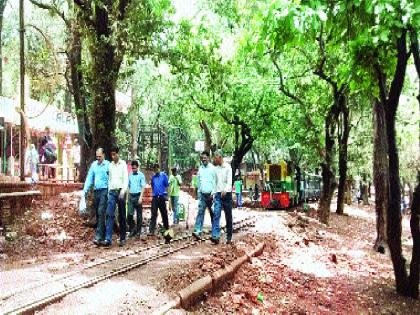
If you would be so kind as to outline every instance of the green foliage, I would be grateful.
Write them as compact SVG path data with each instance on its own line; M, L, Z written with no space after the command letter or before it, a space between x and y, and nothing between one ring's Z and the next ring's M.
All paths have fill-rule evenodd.
M260 0L202 1L193 18L176 21L171 17L174 11L171 0L135 0L128 6L126 19L119 19L117 5L119 1L107 2L96 0L85 3L91 10L77 10L78 20L83 21L85 45L82 70L86 77L89 93L93 85L116 79L115 87L122 91L134 90L135 102L128 116L136 116L141 124L160 125L172 135L174 159L191 156L194 141L205 139L199 124L203 119L210 128L214 142L228 153L235 151L235 128L240 131L246 126L254 140L254 149L267 159L290 158L290 148L300 158L303 166L313 171L323 157L325 116L333 102L333 92L330 86L315 73L322 66L325 74L339 85L347 84L352 110L351 120L353 127L350 137L349 156L351 174L371 173L371 136L370 97L379 96L373 64L378 63L390 79L396 64L394 44L404 28L411 27L418 30L420 7L407 0L308 1ZM27 31L27 71L33 78L32 93L44 101L50 94L61 95L65 82L61 75L57 83L49 76L57 66L61 74L65 72L65 55L56 53L64 47L65 26L57 14L46 15L44 10L34 9L27 22L35 25L48 34L49 46L38 32L29 27ZM14 97L18 78L18 41L17 12L12 12L5 20L3 35L3 51L9 62L4 65L6 95ZM415 154L406 148L416 147L416 126L409 115L413 97L399 114L398 126L402 170L408 177L415 163L409 159ZM119 68L109 78L92 70L93 63L99 56L92 53L97 46L113 47ZM132 142L131 119L117 114L117 138L123 147ZM108 33L96 33L92 22L106 4L110 20ZM73 2L55 0L50 3L73 19Z

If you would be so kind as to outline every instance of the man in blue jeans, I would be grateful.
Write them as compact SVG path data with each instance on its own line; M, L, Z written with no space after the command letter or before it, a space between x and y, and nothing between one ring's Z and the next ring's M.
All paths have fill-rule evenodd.
M96 233L94 241L93 241L95 245L100 245L105 238L105 214L107 203L108 186L109 172L109 161L104 159L104 152L102 148L98 148L96 151L96 161L93 162L90 167L88 173L84 186L83 192L86 198L89 191L93 184L94 190L94 208L96 212L97 222L97 226Z
M213 244L218 244L220 240L220 224L221 210L223 209L225 213L226 227L226 242L227 244L231 243L233 230L232 213L232 170L231 166L223 161L223 157L221 152L217 151L214 156L214 163L216 167L216 174L217 178L216 183L216 191L214 205L214 211L212 223L212 235L211 240Z
M201 164L198 171L197 180L197 185L199 200L199 205L193 235L195 238L200 239L205 215L206 208L210 209L209 210L213 222L212 203L213 205L213 196L216 190L216 174L214 166L209 162L210 157L208 151L203 151L200 156Z
M128 217L127 219L130 233L128 237L141 236L142 216L142 205L144 189L146 185L146 180L144 175L139 169L139 164L137 160L131 161L132 170L132 174L130 174L128 183L129 192L129 196L128 200L129 204ZM134 221L134 215L135 211L137 214L136 227Z
M106 230L105 241L102 242L102 245L108 247L112 245L112 235L114 224L116 206L118 203L118 212L120 236L120 247L124 246L126 241L126 208L125 206L126 202L125 198L128 185L128 172L126 162L119 158L119 148L115 146L111 150L111 154L112 162L109 167L109 179L108 200L106 214Z

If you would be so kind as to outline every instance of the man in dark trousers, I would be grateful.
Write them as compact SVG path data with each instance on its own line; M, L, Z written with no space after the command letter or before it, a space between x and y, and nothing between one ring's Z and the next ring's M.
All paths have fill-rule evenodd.
M107 199L109 175L109 167L110 163L105 158L104 151L101 147L96 150L96 160L91 165L88 172L84 186L83 191L85 198L87 197L89 191L92 186L94 187L94 208L96 213L97 221L97 226L94 244L99 246L105 238L105 219L107 204Z
M128 187L129 189L129 199L128 201L130 206L128 212L128 216L127 218L130 232L129 237L139 236L141 235L142 217L142 207L144 188L146 186L146 182L144 174L139 170L139 164L137 160L131 161L132 172L129 177ZM135 211L137 214L137 218L136 225L135 227L134 220L134 215Z
M152 196L151 215L151 219L149 227L149 235L154 235L156 226L157 215L158 208L160 211L164 228L164 235L166 240L169 241L172 237L168 234L169 228L167 208L166 209L167 189L169 184L167 175L163 172L161 172L159 164L154 164L153 168L154 174L151 179Z

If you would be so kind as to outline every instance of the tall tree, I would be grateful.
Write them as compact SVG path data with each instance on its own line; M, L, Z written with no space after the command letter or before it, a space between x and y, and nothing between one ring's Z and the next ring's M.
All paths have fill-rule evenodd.
M3 87L2 89L3 83L3 62L2 45L3 41L2 40L3 20L3 16L4 12L7 2L7 0L0 0L0 95L3 95Z
M265 74L256 72L250 67L249 71L244 69L244 65L247 60L248 49L240 49L230 58L221 55L222 40L217 32L212 32L209 26L199 25L197 34L192 33L193 25L186 23L181 24L176 50L173 54L179 57L172 61L173 67L178 74L178 78L181 86L185 87L190 96L190 103L203 112L207 116L206 125L202 124L209 145L210 133L205 127L209 125L209 119L218 121L229 128L224 129L232 140L233 148L232 170L234 175L239 168L246 153L250 151L255 140L267 133L271 132L276 120L277 108L276 104L277 96L272 85L265 86L263 80Z
M158 1L142 0L121 0L117 1L103 0L93 1L73 0L78 7L78 20L83 26L83 33L89 53L89 62L86 70L87 80L87 86L92 98L91 124L92 132L92 147L103 147L108 155L115 138L116 117L115 92L120 68L127 50L145 54L151 50L153 35L162 30L164 15L170 4L167 0Z
M319 207L318 215L321 222L328 223L332 198L337 184L335 179L336 151L337 134L339 134L339 168L340 178L338 206L338 213L342 213L344 202L344 194L347 170L347 146L350 129L348 98L349 94L349 80L351 73L345 47L340 41L341 36L334 26L335 17L332 8L328 6L323 6L321 2L304 4L293 2L275 2L268 7L265 14L262 35L268 39L269 50L275 55L289 55L288 59L297 58L302 59L306 66L301 75L296 70L290 77L300 77L300 81L311 80L314 84L317 80L321 81L320 88L326 90L328 98L324 99L320 110L325 113L323 136L320 142L324 144L320 153L323 187ZM300 105L306 103L297 94L309 94L307 89L299 91L302 83L285 87L279 66L275 64L280 76L280 91ZM315 94L312 98L312 102L317 98L316 102L320 104L320 98ZM284 12L282 15L277 12Z
M92 159L92 137L90 127L87 96L83 71L82 57L83 43L80 25L76 16L74 5L70 5L70 8L65 8L64 4L60 4L56 2L49 4L36 0L30 0L32 4L42 9L47 10L54 16L59 17L64 23L66 30L66 54L68 62L68 67L71 73L66 73L67 88L72 93L75 106L75 111L78 123L81 148L80 180L84 180L87 174L88 167L89 163Z
M388 182L388 167L387 152L386 129L385 114L382 106L377 98L373 97L372 101L373 113L374 137L373 168L373 178L375 190L376 225L377 235L374 246L374 249L379 252L384 253L387 243L387 218L388 196L389 191Z
M88 72L89 88L92 98L92 113L91 117L92 125L92 146L96 148L103 147L108 155L115 140L115 112L116 108L115 101L115 91L120 67L124 57L126 36L124 29L127 25L127 14L128 8L132 1L128 0L121 0L116 3L112 1L89 1L75 0L74 3L78 6L79 10L77 16L79 21L84 27L84 31L86 35L86 42L91 59Z
M419 25L418 14L418 9L411 3L396 1L385 1L381 1L361 3L350 3L339 8L343 10L345 17L350 11L357 26L358 32L350 35L353 41L352 50L355 67L359 67L357 73L361 73L371 80L366 86L367 89L374 89L378 96L378 106L382 107L385 119L388 172L386 182L389 188L387 204L387 238L396 281L396 289L399 294L418 298L419 274L419 249L420 243L417 214L410 222L417 222L417 227L412 229L413 241L413 252L410 269L410 274L407 273L406 261L402 252L401 236L402 232L400 207L401 201L401 195L399 165L399 156L396 138L396 116L400 98L403 89L407 65L411 52L408 48L410 29L418 29Z

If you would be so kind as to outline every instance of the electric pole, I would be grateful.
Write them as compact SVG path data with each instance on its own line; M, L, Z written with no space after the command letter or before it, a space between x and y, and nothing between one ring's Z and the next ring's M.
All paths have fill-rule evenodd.
M25 125L23 116L25 112L25 77L24 49L24 0L19 0L19 22L20 44L20 106L21 110L20 131L20 180L23 181L25 180L25 172L24 168L25 164ZM27 138L26 141L30 141Z

